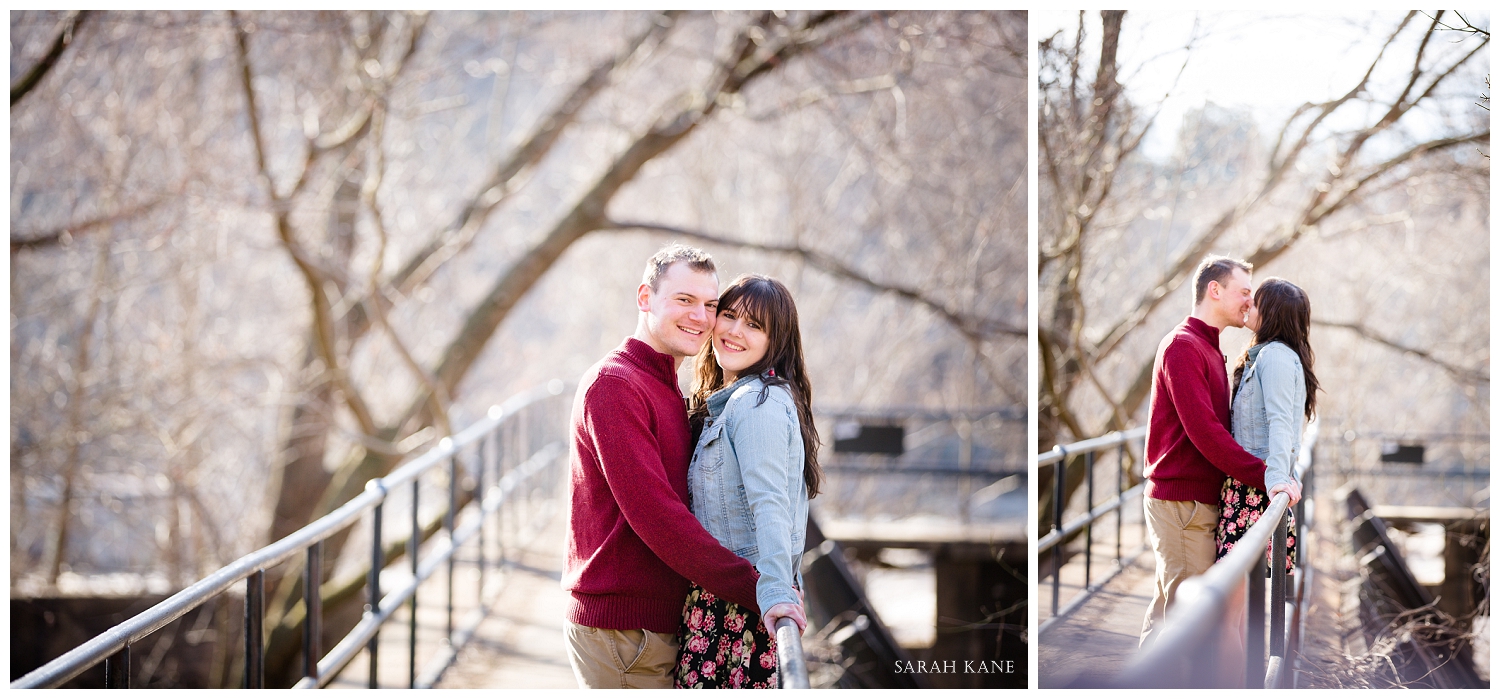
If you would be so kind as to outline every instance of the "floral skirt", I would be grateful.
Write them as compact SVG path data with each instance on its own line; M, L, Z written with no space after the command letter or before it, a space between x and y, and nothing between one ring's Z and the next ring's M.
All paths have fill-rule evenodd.
M1221 490L1221 513L1215 532L1216 560L1224 558L1251 527L1257 522L1268 506L1270 498L1260 490L1229 477L1225 481ZM1295 564L1297 538L1295 516L1288 512L1286 573L1291 573ZM1272 542L1268 542L1267 555L1268 574L1272 559Z
M680 649L674 673L676 688L779 688L775 639L766 629L758 615L735 604L718 598L698 585L693 585L686 601L679 636Z

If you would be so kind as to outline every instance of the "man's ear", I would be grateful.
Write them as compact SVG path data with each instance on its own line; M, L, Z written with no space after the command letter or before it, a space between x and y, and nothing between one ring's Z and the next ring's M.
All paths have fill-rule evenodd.
M650 312L651 290L649 284L643 283L638 288L637 302L638 310L642 312Z
M1206 294L1209 298L1218 299L1222 292L1222 286L1216 281L1210 281L1206 288Z

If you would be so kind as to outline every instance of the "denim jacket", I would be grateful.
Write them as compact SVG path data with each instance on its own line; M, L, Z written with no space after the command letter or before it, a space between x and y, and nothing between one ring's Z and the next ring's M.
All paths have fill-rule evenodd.
M1266 461L1265 484L1268 490L1280 483L1291 483L1294 465L1299 451L1306 394L1304 373L1298 354L1282 342L1271 342L1252 347L1232 405L1231 424L1233 437L1247 452Z
M691 509L706 530L726 548L752 562L761 574L757 584L757 600L762 612L781 602L799 603L794 587L802 588L800 563L805 544L808 498L804 477L804 449L797 410L790 391L784 386L768 387L759 376L747 376L708 397L708 416L689 467L688 481ZM763 390L766 398L759 404Z

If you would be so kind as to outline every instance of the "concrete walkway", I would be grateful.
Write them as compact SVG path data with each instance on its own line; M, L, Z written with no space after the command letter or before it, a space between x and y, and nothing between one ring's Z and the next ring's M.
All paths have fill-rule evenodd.
M1108 583L1081 607L1049 628L1041 637L1038 649L1038 679L1040 688L1059 688L1088 677L1108 678L1120 672L1136 652L1142 620L1154 590L1154 557L1148 550ZM1043 581L1038 594L1050 602L1050 581ZM1065 589L1063 596L1065 605L1070 596Z
M523 518L507 518L501 524L505 541L529 540L527 544L507 547L504 567L489 567L485 586L494 599L488 614L434 686L442 688L577 688L564 649L563 616L567 596L560 586L566 519L553 513L541 530L532 537L521 531ZM418 591L416 669L420 678L447 649L447 570L441 567ZM405 688L411 680L410 616L404 604L382 629L379 638L379 686ZM471 542L460 549L454 577L454 629L472 622L478 608L477 546ZM361 689L368 685L369 655L361 651L328 688ZM409 574L397 566L383 575L382 588L393 589L409 580ZM491 537L487 559L494 562L500 555L500 548Z

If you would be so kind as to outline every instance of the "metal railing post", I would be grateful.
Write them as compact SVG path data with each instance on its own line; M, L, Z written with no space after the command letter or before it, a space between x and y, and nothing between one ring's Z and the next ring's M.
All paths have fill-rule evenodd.
M503 498L497 505L494 515L495 536L497 549L496 556L496 564L499 569L503 570L506 559L505 519L509 510L510 498ZM496 458L495 463L495 481L497 486L501 486L504 482L506 459L505 450L511 443L504 439L504 432L507 428L503 426L494 432Z
M411 533L407 545L407 554L413 579L417 579L419 572L419 562L418 553L421 531L419 515L418 498L421 478L412 481L411 524ZM409 688L415 689L416 676L417 620L418 596L414 591L409 600Z
M1246 653L1244 687L1249 688L1260 688L1263 684L1265 668L1265 586L1266 556L1262 553L1247 574L1245 647Z
M486 567L486 526L488 519L484 510L484 479L487 463L485 456L485 449L486 439L480 439L476 446L476 472L473 499L479 506L479 524L477 534L477 567L476 607L482 606Z
M244 609L245 647L245 687L249 689L260 689L264 687L263 625L264 613L264 570L258 569L246 579L246 593Z
M1086 486L1086 511L1091 513L1094 506L1094 478L1095 452L1091 451L1085 454ZM1092 546L1092 535L1093 521L1091 520L1085 529L1085 552L1084 567L1085 577L1083 589L1086 591L1090 588L1091 578Z
M130 645L126 644L122 649L105 659L105 688L110 689L130 689L130 670L131 666L130 651Z
M321 654L321 622L322 602L321 598L322 556L323 541L318 541L307 548L303 593L306 612L304 622L304 653L303 676L314 680L318 679L318 664Z
M372 561L367 582L368 596L367 612L372 618L379 616L380 592L380 573L384 566L382 521L384 500L373 508L372 523ZM378 670L379 630L378 625L367 644L369 665L368 672L368 688L373 689L377 688ZM384 493L385 487L377 480L370 483Z
M1117 458L1117 498L1122 498L1125 491L1126 475L1126 444L1123 440L1118 447ZM1115 558L1116 564L1123 567L1123 526L1124 506L1122 502L1120 507L1115 511L1116 519L1116 554Z
M449 461L449 502L444 524L450 542L454 542L454 531L456 512L458 504L458 473L457 468L458 460L456 454ZM445 633L445 638L450 646L453 638L454 622L454 577L456 568L457 548L454 544L447 561L447 617Z
M808 672L801 642L801 633L794 621L784 618L778 620L774 632L777 648L778 672L781 689L809 689L810 685Z
M1053 532L1062 530L1065 482L1067 452L1063 446L1059 445L1054 448L1060 453L1060 459L1054 464L1053 525ZM1066 542L1059 544L1052 554L1053 566L1053 584L1051 604L1051 613L1055 617L1059 609L1061 561L1066 547Z
M1270 608L1271 620L1270 643L1270 655L1274 657L1285 657L1285 620L1286 584L1287 574L1285 570L1288 554L1287 543L1288 517L1284 512L1278 520L1272 544L1273 552L1273 561L1271 575L1271 597Z

